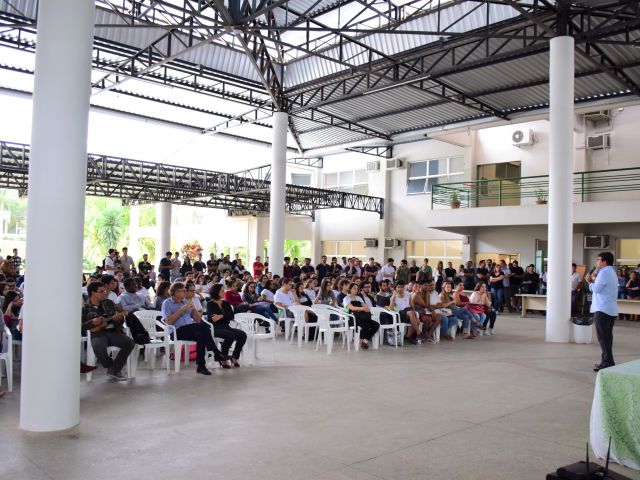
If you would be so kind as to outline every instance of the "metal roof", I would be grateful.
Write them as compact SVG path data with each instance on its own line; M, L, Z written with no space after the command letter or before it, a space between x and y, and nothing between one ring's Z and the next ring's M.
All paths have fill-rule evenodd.
M514 112L531 111L548 107L549 40L560 33L575 36L576 103L615 97L640 98L640 2L624 0L520 0L259 0L251 2L236 0L96 0L96 27L94 37L92 104L119 107L136 114L167 119L202 129L203 134L222 133L269 142L272 111L286 111L291 115L289 145L301 151L374 139L391 144L397 134L467 121L509 119ZM11 74L22 81L32 73L36 36L37 0L3 0L0 4L0 87L17 88ZM27 90L32 82L24 81Z

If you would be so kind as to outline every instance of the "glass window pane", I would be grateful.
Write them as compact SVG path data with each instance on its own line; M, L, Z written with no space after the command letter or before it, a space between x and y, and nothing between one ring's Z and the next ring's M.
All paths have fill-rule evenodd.
M358 185L353 188L353 193L364 195L368 195L368 184L364 184L362 185Z
M447 240L446 243L446 255L448 259L457 258L462 258L462 240Z
M351 242L349 241L339 241L337 246L337 255L342 256L347 256L347 257L351 255Z
M464 157L454 157L450 159L449 168L449 173L451 174L460 173L464 173Z
M322 242L321 243L321 248L324 255L330 255L335 256L337 252L337 242L333 241L324 241Z
M432 189L432 186L438 183L439 183L440 178L441 178L445 179L441 182L443 183L447 182L446 181L446 177L435 177L431 178L428 178L427 183L427 190L426 188L427 193L431 193Z
M619 260L624 261L634 260L634 262L640 258L640 239L620 239L620 247Z
M409 177L415 177L426 176L427 168L427 162L414 162L409 164Z
M407 256L412 257L424 257L425 251L424 246L425 242L421 240L406 240L406 246Z
M342 185L352 185L354 182L354 175L353 171L346 171L342 172L339 172L339 184Z
M352 255L359 256L364 256L366 255L365 246L365 241L353 241L352 244Z
M304 174L292 173L291 176L291 183L295 185L307 186L311 186L311 174Z
M407 188L407 192L408 194L415 193L424 193L425 189L425 183L426 183L425 179L418 179L414 180L409 180L408 183Z
M443 257L435 257L427 256L429 259L429 264L434 270L438 267L438 262L443 262L443 268L447 267L446 263L446 259ZM456 267L458 266L457 264Z
M356 170L355 172L355 176L354 183L359 184L364 183L368 183L368 175L366 171L367 170Z
M328 174L324 174L324 183L325 187L333 187L337 185L338 175L337 173L326 173Z
M445 240L426 240L426 250L425 254L428 258L435 257L445 257Z

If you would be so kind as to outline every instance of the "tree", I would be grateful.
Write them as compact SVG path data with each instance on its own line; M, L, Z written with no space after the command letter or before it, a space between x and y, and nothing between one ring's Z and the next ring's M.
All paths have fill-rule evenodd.
M87 197L85 208L85 256L93 261L94 266L100 264L102 259L107 253L109 248L118 248L128 242L129 208L121 205L120 201L103 198Z
M310 242L305 240L285 240L284 251L284 257L297 258L302 259L311 256Z

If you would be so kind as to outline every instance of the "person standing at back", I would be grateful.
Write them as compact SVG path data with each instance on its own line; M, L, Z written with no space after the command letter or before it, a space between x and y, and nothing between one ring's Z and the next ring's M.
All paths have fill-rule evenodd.
M172 261L171 259L172 255L171 251L167 251L164 258L160 259L159 267L158 271L165 281L170 281L170 273Z
M588 273L585 278L593 295L590 311L594 314L594 319L598 340L602 353L600 363L594 366L594 371L598 371L615 365L612 349L613 339L613 330L614 322L617 317L617 301L618 283L617 274L613 268L614 258L612 252L603 252L598 255L596 262L596 272Z

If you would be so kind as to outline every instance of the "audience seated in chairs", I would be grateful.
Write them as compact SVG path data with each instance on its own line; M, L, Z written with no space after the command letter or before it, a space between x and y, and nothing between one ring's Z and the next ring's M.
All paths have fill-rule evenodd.
M146 297L139 294L138 291L139 291L137 279L133 277L128 277L124 282L125 293L124 293L118 297L118 303L122 310L132 313L139 310L147 309L151 309L152 305L148 301Z
M165 300L170 298L169 290L172 285L167 281L162 281L157 285L156 290L156 295L154 303L154 309L159 311L162 310L162 306Z
M443 307L451 310L453 316L463 321L462 328L463 333L466 331L465 338L472 339L473 337L470 332L470 328L473 318L470 311L463 307L458 307L456 304L456 300L453 294L453 286L451 282L445 281L443 284L442 291L439 296L440 302Z
M325 277L320 284L320 288L316 297L313 304L322 304L332 306L336 306L336 298L331 288L331 284L332 282L331 278Z
M419 319L423 324L422 332L420 338L429 342L433 342L433 335L436 329L440 327L442 316L433 310L438 309L439 302L435 288L435 282L432 280L429 282L422 283L417 291L412 293L411 298L411 304L414 308ZM429 287L430 283L433 284L433 289Z
M256 284L252 279L243 286L241 298L244 303L248 305L250 311L271 319L277 322L277 315L272 311L270 303L266 301L263 295L256 294Z
M217 284L212 287L209 293L210 299L207 305L207 316L214 326L214 335L218 338L222 338L221 353L224 360L220 362L220 366L224 368L231 368L227 362L230 359L235 367L240 367L240 355L247 339L246 333L240 329L232 328L230 323L234 318L234 310L231 304L223 299L223 285ZM229 351L232 344L235 344L233 354L229 358Z
M128 380L122 373L122 369L125 365L129 356L135 345L133 340L124 333L123 323L129 312L124 311L117 311L116 306L111 300L106 299L107 291L104 285L100 282L90 283L87 289L89 298L82 311L82 332L91 331L91 347L101 365L107 369L107 375L119 381ZM112 346L120 349L114 360L107 354L107 348Z
M181 282L175 282L170 287L169 293L170 297L163 302L161 311L165 323L174 327L176 332L176 340L196 341L196 356L197 372L206 375L211 375L211 372L207 369L205 355L207 350L213 352L215 360L220 362L221 367L228 368L227 360L218 350L214 342L210 328L208 324L202 321L201 316L194 307L193 302L187 302L186 295L187 294L185 284Z
M470 302L472 305L481 306L487 318L485 325L488 323L489 326L485 329L484 334L487 335L493 335L496 318L495 312L493 311L491 298L487 290L487 285L483 282L478 282L470 298Z
M401 322L410 324L406 333L405 338L409 343L416 344L418 343L417 339L420 333L420 321L416 312L411 304L411 294L405 291L405 284L399 280L396 284L394 291L390 298L390 302L386 308L399 313ZM381 324L389 323L392 320L390 314L380 313L380 320ZM387 282L384 282L380 285L387 284Z
M4 317L4 322L11 332L12 339L18 341L22 340L22 332L18 329L19 321L19 317L23 304L23 300L19 291L15 290L11 290L6 293L2 305L2 310Z

